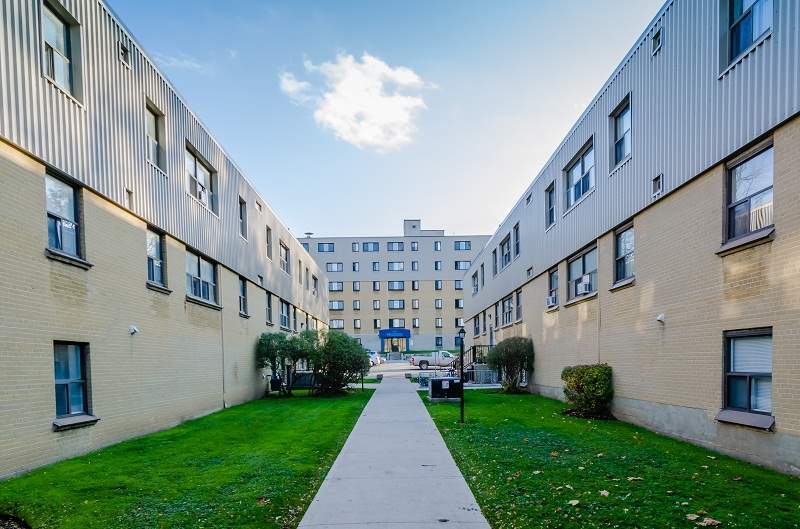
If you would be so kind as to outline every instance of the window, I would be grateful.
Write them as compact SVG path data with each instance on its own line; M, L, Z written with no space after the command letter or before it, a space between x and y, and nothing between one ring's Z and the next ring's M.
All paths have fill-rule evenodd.
M418 251L419 247L418 242L416 241L412 241L411 244L411 251Z
M726 333L725 370L725 407L745 411L767 414L771 413L772 398L772 329L761 329L753 331L735 331Z
M247 284L246 279L239 277L239 313L242 315L247 315L248 311Z
M360 262L352 262L352 271L355 272L359 272L360 270Z
M364 242L362 245L362 250L365 252L378 252L379 250L379 243L377 242Z
M288 302L281 300L280 305L281 305L280 314L280 325L282 328L289 329L289 317L290 307Z
M442 280L436 279L438 280L434 280L434 289L438 291L442 290L443 288L443 284Z
M403 251L404 249L404 243L402 242L387 242L387 251Z
M381 329L381 320L379 319L374 319L373 322L373 328L377 330L380 329Z
M434 251L441 251L441 241L434 241Z
M194 153L187 149L185 153L185 166L187 178L187 186L189 194L195 198L215 213L217 213L216 178L212 170L201 161Z
M332 263L330 263L332 262L326 263L326 268L327 272L342 272L343 270L343 263L339 262Z
M654 32L651 38L651 51L654 56L661 48L662 44L662 29L660 28Z
M435 327L438 328L442 328L443 326L443 320L441 317L437 317L435 320Z
M487 330L487 315L486 311L483 311L482 314L482 324L483 332L485 333Z
M388 309L393 310L401 310L405 308L405 305L404 300L400 299L398 300L389 300L388 303Z
M612 115L614 130L614 153L613 158L615 166L625 160L631 154L631 111L630 102L627 97L616 112Z
M416 318L416 317L412 319L412 328L416 328L415 329L419 328L419 318Z
M344 310L344 301L342 300L329 300L329 310L335 311L339 311Z
M356 311L360 310L360 300L353 300L352 305L354 311Z
M393 291L403 291L404 289L404 281L388 281L388 290Z
M309 243L305 242L302 242L301 245L304 249L304 250L308 252L309 250Z
M728 215L728 239L734 239L773 225L773 151L771 147L760 152L729 170Z
M567 208L572 206L592 189L593 189L595 184L594 171L594 155L591 143L576 159L572 165L567 168L567 190L566 194L567 200Z
M354 252L359 252L359 243L357 242L352 242L351 245L351 251Z
M635 247L633 225L616 233L615 238L615 282L633 278L635 274L634 247Z
M498 271L497 254L497 249L492 250L492 261L493 275L496 275Z
M389 328L404 328L405 326L405 319L403 318L391 318L393 319L389 319Z
M46 3L42 7L42 29L44 41L44 55L43 59L45 75L55 82L61 88L71 94L73 93L74 77L73 66L71 24Z
M418 291L419 289L419 281L417 280L412 280L412 290L414 291Z
M46 186L46 201L48 224L48 247L77 257L81 255L79 240L79 226L77 220L77 193L76 189L62 181L46 174L45 178Z
M463 309L464 307L464 300L461 298L456 298L454 301L454 307L457 309Z
M517 289L516 294L516 312L515 317L516 321L521 321L522 319L522 306L521 301L522 291Z
M378 281L373 281L372 283L372 287L373 291L380 291L380 282Z
M297 314L297 307L293 306L292 307L292 315L293 325L292 327L294 331L297 331L298 327L297 322L298 321Z
M304 275L305 279L305 289L308 290L310 285L309 276L309 268L307 267L306 266Z
M545 228L549 227L554 224L556 219L555 214L556 195L555 192L555 182L551 182L545 191Z
M466 251L471 250L471 241L454 241L454 250L459 251Z
M388 271L403 271L404 269L404 263L403 261L397 262L390 262L392 261L388 262L387 267Z
M412 299L412 309L419 309L419 299Z
M161 145L163 132L163 115L158 114L149 104L146 108L146 127L147 149L147 160L164 171L164 163L163 146Z
M316 296L318 292L318 278L314 275L312 275L312 294Z
M514 257L519 256L520 252L520 236L519 223L514 225L512 232L513 234L513 239Z
M344 320L342 319L332 319L330 320L329 321L329 325L331 329L344 329Z
M509 236L505 236L507 237L500 243L500 251L501 259L500 270L505 269L511 262L511 241Z
M120 40L118 43L119 54L119 58L126 66L130 68L131 64L131 53L130 44L126 41Z
M441 271L442 269L442 261L438 260L434 262L434 270L437 271Z
M267 258L271 260L273 255L272 248L272 230L268 225L266 228L266 252Z
M597 247L591 249L586 251L569 261L568 266L568 300L578 296L593 293L596 289L597 263Z
M547 307L553 307L558 305L558 272L557 268L548 271L548 290Z
M259 286L263 287L264 285L264 279L262 275L258 275L257 277Z
M443 346L443 337L441 336L436 336L435 339L435 347L440 348L444 347Z
M263 207L261 203L257 200L255 202L256 208L259 213L262 213L263 211ZM306 245L304 247L307 251L308 249L308 247L307 242Z
M85 414L89 414L89 402L87 390L87 349L85 345L70 343L58 343L54 343L54 369L56 417Z
M443 299L439 298L436 298L435 301L435 308L438 309L442 309L443 307Z
M412 271L418 271L419 269L419 262L417 261L412 261L411 263L411 267Z
M328 287L329 292L342 292L343 290L343 282L339 281L329 281L328 286L329 284L329 289Z
M499 325L498 324L500 320L500 303L495 303L494 306L494 317L495 325Z
M269 325L273 325L273 314L272 297L272 293L266 292L266 321Z
M478 293L479 289L479 285L478 272L475 272L472 276L472 293L473 295Z
M479 336L480 332L480 320L476 315L473 319L473 336Z
M298 276L297 276L299 285L302 285L302 261L298 259L298 266L297 268L298 272Z
M360 281L353 281L352 284L352 288L353 292L359 292L360 290Z
M188 295L216 304L217 298L216 265L210 261L190 251L187 251L186 258L186 289Z
M334 243L318 243L317 246L317 251L321 253L334 252Z
M455 270L468 270L470 266L471 262L469 261L455 261Z
M163 258L164 240L162 235L153 231L148 229L146 234L147 267L148 277L148 281L161 286L165 286L164 263Z
M526 206L530 204L532 197L532 192L528 193L525 200L526 204Z
M481 263L480 268L480 282L482 288L485 284L485 280L484 265L485 264Z
M773 8L771 0L730 0L729 27L729 62L733 61L746 51L763 35L769 31L772 25Z
M502 321L501 325L507 325L512 323L513 311L513 296L509 296L505 298L501 301L502 309Z
M454 290L463 290L463 280L457 279L459 280L454 280Z
M662 193L663 189L663 175L659 174L652 179L652 197L654 198L658 196Z
M458 329L464 326L464 322L462 317L458 317L454 319L454 326Z
M239 197L239 232L241 237L247 240L247 211L246 202L243 198Z
M353 328L356 329L361 329L361 320L359 319L354 319L353 322Z
M377 261L373 261L372 264L372 270L375 271L380 271L380 263Z
M373 300L372 307L373 305L373 310L380 310L380 300Z
M280 242L279 246L280 268L287 274L291 275L290 264L290 251L286 245L282 242Z

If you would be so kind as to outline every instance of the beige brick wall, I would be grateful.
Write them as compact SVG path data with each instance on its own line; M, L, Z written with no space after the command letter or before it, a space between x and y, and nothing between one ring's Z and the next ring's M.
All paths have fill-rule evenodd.
M614 368L615 412L621 418L789 472L800 474L800 304L800 118L774 131L774 241L722 257L716 255L723 235L725 167L718 165L634 217L636 277L634 285L610 292L613 279L614 233L605 234L597 241L599 265L597 297L565 307L567 278L566 261L559 263L559 309L546 312L547 273L534 278L523 287L523 322L498 332L496 341L515 333L532 337L536 352L534 382L538 390L549 395L562 396L560 374L563 367L582 363L607 362ZM773 412L776 432L770 434L713 420L722 405L723 332L758 327L773 327ZM470 341L487 344L487 334ZM655 320L659 313L666 315L664 325Z
M0 207L4 220L0 225L0 338L0 477L15 473L141 434L168 427L190 418L263 395L266 382L254 365L254 346L259 334L265 330L265 290L249 284L250 319L239 317L237 274L218 266L221 311L185 301L185 247L180 241L166 237L167 284L173 291L169 295L146 288L145 223L90 191L81 189L85 258L95 266L85 270L44 257L47 244L44 167L5 144L0 144ZM57 340L89 343L91 412L101 418L97 425L55 433L51 427L55 415L53 342ZM136 325L141 332L131 337L127 326ZM280 307L274 299L275 319Z

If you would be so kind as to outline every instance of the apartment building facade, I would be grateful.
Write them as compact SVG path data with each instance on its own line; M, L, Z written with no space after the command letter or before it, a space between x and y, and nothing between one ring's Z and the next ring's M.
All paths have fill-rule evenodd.
M330 328L343 330L360 341L365 348L385 353L397 359L403 353L415 350L450 349L459 348L457 333L462 326L465 289L463 278L474 257L487 241L489 236L445 235L444 230L423 230L420 219L404 220L403 236L393 237L304 237L302 243L329 277L327 287L329 299Z
M11 0L0 7L0 192L0 261L4 268L0 288L0 478L264 395L267 374L256 368L253 348L260 333L270 330L289 332L328 328L326 276L274 213L104 1Z
M648 26L481 251L467 273L470 293L466 298L468 344L493 344L512 335L532 338L536 356L531 391L563 399L561 373L564 366L604 362L613 367L615 391L613 410L618 418L789 473L800 474L800 268L800 82L800 4L791 0L715 1L668 0Z

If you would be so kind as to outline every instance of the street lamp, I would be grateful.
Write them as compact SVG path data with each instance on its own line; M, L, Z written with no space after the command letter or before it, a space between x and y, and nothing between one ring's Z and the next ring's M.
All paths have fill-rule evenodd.
M461 394L460 407L460 422L464 424L464 340L466 333L465 329L462 326L458 332L460 348L460 361L459 365L460 371Z

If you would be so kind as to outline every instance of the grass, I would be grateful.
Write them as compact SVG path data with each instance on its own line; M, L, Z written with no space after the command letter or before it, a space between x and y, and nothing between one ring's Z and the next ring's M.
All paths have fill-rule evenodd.
M562 416L563 403L534 395L506 395L494 390L474 390L466 393L466 426L458 423L459 405L426 403L429 411L493 529L519 528L693 528L707 517L717 520L722 528L760 528L779 529L800 527L800 480L730 458L696 446L659 435L620 421L595 421ZM697 521L687 520L687 515L698 515Z
M378 379L377 377L365 377L363 380L364 385L365 384L375 384L380 383L382 379ZM357 380L356 384L360 384L362 380Z
M0 483L0 513L13 514L25 520L34 528L88 529L93 528L295 528L372 393L356 391L341 397L315 397L269 398L244 404L188 422L174 428L125 442L79 457L64 461Z

